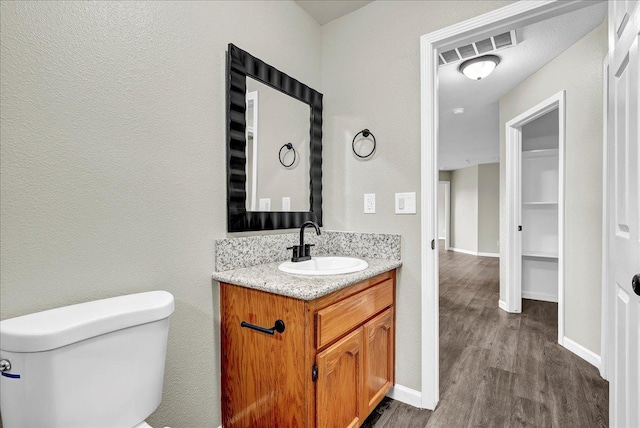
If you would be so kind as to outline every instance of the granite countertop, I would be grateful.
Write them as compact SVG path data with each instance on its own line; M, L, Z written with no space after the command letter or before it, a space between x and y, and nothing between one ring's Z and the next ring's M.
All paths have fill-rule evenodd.
M312 300L396 268L402 265L401 260L393 260L359 257L369 263L369 267L359 272L337 275L314 276L290 274L280 271L278 266L282 261L268 263L213 273L212 278L217 281L228 283L304 300Z

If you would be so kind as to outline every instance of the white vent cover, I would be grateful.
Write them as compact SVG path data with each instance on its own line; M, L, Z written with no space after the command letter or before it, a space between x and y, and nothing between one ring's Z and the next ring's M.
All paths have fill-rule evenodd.
M469 59L494 52L517 45L517 39L515 30L510 31L493 36L443 52L439 52L439 65L446 65Z

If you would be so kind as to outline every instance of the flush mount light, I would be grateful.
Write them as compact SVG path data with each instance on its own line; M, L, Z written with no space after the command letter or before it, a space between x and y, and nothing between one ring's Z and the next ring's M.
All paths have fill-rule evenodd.
M458 115L463 114L464 112L464 108L460 107L456 108L455 108L452 110L453 114Z
M460 72L470 79L475 80L481 80L490 74L500 62L500 58L495 55L484 55L486 56L477 57L466 61L461 64L459 68Z

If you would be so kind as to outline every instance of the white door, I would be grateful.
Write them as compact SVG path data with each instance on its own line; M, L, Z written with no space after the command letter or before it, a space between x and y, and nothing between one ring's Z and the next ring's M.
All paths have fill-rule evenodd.
M612 329L605 345L611 358L610 389L610 426L615 427L640 427L640 284L634 288L631 283L635 275L640 275L640 176L638 172L640 161L638 138L638 125L640 121L639 102L639 75L638 34L640 30L640 14L636 2L626 1L614 1L609 3L610 29L610 43L609 92L607 99L609 156L608 154L609 215L608 234L609 250L608 271L608 319Z

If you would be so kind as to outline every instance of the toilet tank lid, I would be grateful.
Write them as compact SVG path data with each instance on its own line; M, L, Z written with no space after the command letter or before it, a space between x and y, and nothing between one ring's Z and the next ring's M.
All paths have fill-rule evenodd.
M44 311L0 321L0 350L12 352L40 352L54 349L97 336L118 330L167 318L174 311L174 299L171 293L164 291L151 291L77 304Z

